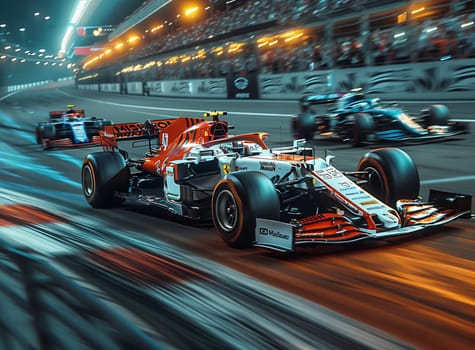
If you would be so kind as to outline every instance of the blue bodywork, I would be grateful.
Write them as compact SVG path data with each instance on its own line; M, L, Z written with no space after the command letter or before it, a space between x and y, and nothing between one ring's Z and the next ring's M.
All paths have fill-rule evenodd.
M103 129L105 125L110 125L110 122L102 118L90 117L85 117L84 109L70 109L61 111L53 111L49 113L50 120L38 123L36 129L37 143L41 144L44 148L57 147L65 147L75 145L85 145L98 143L99 130Z

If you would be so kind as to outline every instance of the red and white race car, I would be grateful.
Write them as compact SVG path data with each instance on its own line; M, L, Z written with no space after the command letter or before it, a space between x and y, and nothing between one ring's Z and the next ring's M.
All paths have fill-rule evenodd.
M211 218L218 233L230 246L243 248L254 245L284 251L293 251L296 247L324 243L346 243L366 239L379 239L415 233L471 215L471 196L432 190L427 202L419 199L419 178L417 169L410 156L398 148L382 148L370 151L363 155L355 170L350 172L336 169L332 164L332 156L317 157L311 148L305 148L305 140L295 140L292 146L270 149L264 140L270 135L262 132L234 135L228 135L229 124L219 118L224 112L205 113L213 119L183 117L106 126L101 134L104 151L88 154L84 160L82 170L82 186L86 201L95 208L111 207L132 198L148 205L154 205L182 217L204 220ZM131 158L125 150L119 147L119 141L147 139L148 150L143 158Z

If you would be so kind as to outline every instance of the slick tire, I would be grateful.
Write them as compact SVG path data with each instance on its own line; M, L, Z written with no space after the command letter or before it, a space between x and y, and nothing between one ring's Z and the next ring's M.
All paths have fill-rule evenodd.
M129 169L124 159L120 153L116 152L95 152L87 155L84 159L82 169L82 185L83 193L88 203L95 208L105 208L119 205L124 199L117 196L117 192L127 192L129 184Z
M270 179L260 172L248 171L236 172L228 175L215 186L212 197L212 217L214 225L218 233L229 246L236 248L247 248L251 246L255 239L256 218L260 218L276 220L280 220L280 200L274 185Z
M53 124L42 125L43 138L46 139L56 139L57 134L55 125Z
M428 119L428 124L431 125L437 125L444 126L448 124L449 116L449 110L445 105L439 104L435 104L437 105L431 105L428 110L429 114Z
M364 113L356 113L354 116L353 128L352 133L352 145L356 147L362 146L368 139L368 135L372 134L374 130L374 121L371 115Z
M368 176L368 183L362 187L374 196L390 206L394 208L398 199L413 199L418 197L420 188L420 184L418 171L413 161L407 153L397 148L382 148L370 151L363 156L359 162L356 170L367 172Z
M37 144L38 144L42 145L44 137L43 128L42 126L38 125L37 125L35 129L36 140Z
M309 141L313 139L314 135L316 122L313 114L305 112L306 113L300 113L293 117L291 124L292 131L293 133L294 139L299 139L303 138Z
M105 126L109 126L113 124L112 123L110 120L103 119L99 119L94 126L99 130L105 129L104 128Z

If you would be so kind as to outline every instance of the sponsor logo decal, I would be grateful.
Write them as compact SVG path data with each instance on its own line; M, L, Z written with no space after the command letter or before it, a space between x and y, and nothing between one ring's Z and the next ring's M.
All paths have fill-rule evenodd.
M223 173L225 174L229 174L231 169L231 168L230 164L223 164Z
M268 228L264 227L260 227L259 230L259 234L269 236L286 240L289 240L289 236L288 234L284 234L278 231Z
M265 171L275 171L275 169L276 167L274 162L266 161L261 161L260 164L260 170Z
M240 77L236 79L235 78L234 83L233 81L235 87L239 90L244 90L248 87L249 83L248 79L243 77Z

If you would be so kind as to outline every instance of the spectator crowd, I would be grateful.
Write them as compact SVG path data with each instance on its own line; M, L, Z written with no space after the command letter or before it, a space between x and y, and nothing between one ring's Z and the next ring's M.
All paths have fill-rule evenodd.
M342 0L338 1L316 0L238 0L224 7L211 8L207 16L190 25L170 26L157 33L149 31L145 39L145 44L130 51L122 59L120 67L115 63L107 62L101 66L153 79L177 79L227 77L258 73L279 73L313 71L338 67L351 67L468 58L475 57L475 23L474 1L466 1L465 7L461 9L456 6L460 2L432 1L430 11L423 6L429 6L424 3L414 5L411 1ZM290 32L299 33L294 37L285 36ZM267 43L261 38L268 38Z

